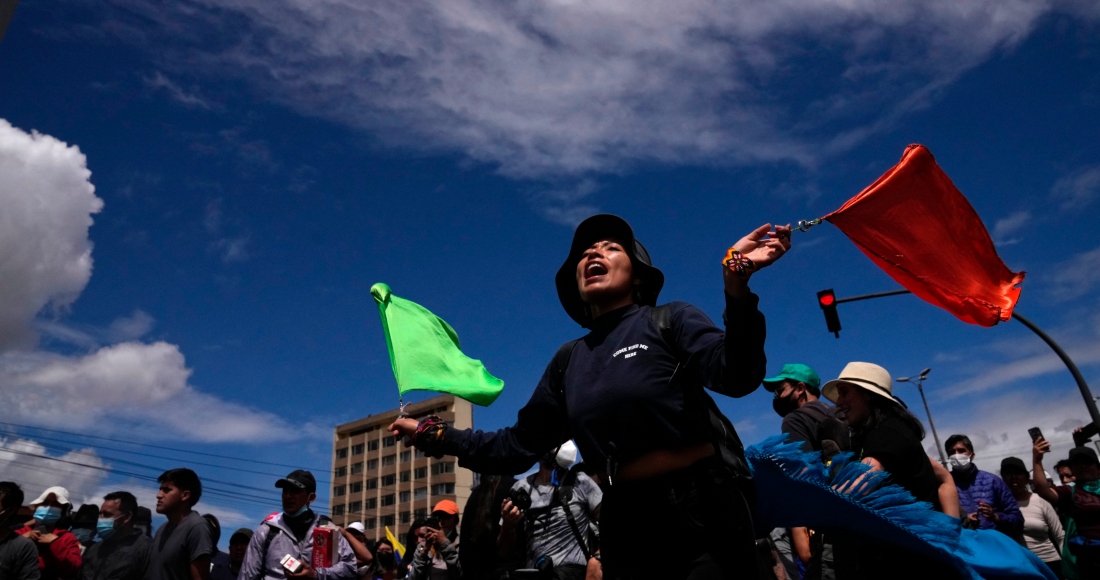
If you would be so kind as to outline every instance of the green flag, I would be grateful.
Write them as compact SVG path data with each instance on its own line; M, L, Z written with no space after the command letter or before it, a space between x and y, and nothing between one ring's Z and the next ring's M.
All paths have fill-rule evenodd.
M452 394L476 404L487 406L497 398L503 389L503 381L491 375L479 361L470 358L461 352L457 334L450 325L420 305L393 295L385 283L376 283L371 288L371 293L379 307L393 371L401 394L415 390L425 390Z

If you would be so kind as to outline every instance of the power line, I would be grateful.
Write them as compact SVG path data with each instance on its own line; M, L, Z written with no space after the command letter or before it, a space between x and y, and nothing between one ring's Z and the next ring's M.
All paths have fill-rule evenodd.
M44 459L52 461L125 476L147 481L156 482L156 477L99 466L91 465L49 456L7 448L1 451L35 458ZM208 492L212 495L240 501L249 501L266 505L271 505L272 501L270 498L262 497L229 490L204 486L203 492Z
M248 473L283 478L284 474L256 471L238 467L213 464L187 459L187 463L222 469L232 470L236 472ZM147 457L171 461L180 461L175 458L104 446L96 445L97 450L103 449ZM29 437L33 437L35 441L55 441L72 445L83 445L83 443L40 435L25 435ZM59 446L42 444L43 446L61 449L73 453L86 454L86 451L64 449ZM13 437L23 437L26 436L10 430L0 430L1 432ZM111 460L124 463L130 463L125 460L117 459ZM327 484L331 481L318 479L317 481ZM98 457L108 458L98 453L94 453Z
M296 469L306 469L327 473L329 468L305 467L298 465L285 464L211 453L143 443L72 432L0 421L0 425L6 425L19 428L58 433L85 438L102 440L125 444L199 455L224 459Z

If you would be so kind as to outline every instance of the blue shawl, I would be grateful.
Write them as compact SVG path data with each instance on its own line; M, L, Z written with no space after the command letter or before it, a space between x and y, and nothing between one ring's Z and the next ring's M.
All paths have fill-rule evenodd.
M951 565L967 579L1056 579L1051 570L1032 553L999 531L963 529L960 520L935 511L928 502L919 502L905 489L889 482L889 473L882 471L873 471L850 453L836 455L828 466L822 463L820 452L802 452L800 443L785 443L787 435L778 435L745 449L758 493L758 510L759 528L806 526L813 529L843 529L895 545Z

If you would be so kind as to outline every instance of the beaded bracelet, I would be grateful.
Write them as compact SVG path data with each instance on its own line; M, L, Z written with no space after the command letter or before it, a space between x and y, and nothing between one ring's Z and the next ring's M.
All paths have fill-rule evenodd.
M446 431L448 427L447 423L437 416L431 415L420 421L413 436L413 442L415 446L423 451L427 454L438 459L443 456L442 448Z
M753 261L745 256L738 250L734 247L730 247L723 262L724 266L728 267L732 271L742 278L748 278L751 270L755 269L755 265Z

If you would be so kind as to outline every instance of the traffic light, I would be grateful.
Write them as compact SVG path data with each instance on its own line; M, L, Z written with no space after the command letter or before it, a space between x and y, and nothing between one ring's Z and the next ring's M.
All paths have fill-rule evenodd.
M828 331L833 333L838 339L841 326L837 310L837 303L834 291L830 289L817 292L818 302L820 307L824 313Z

